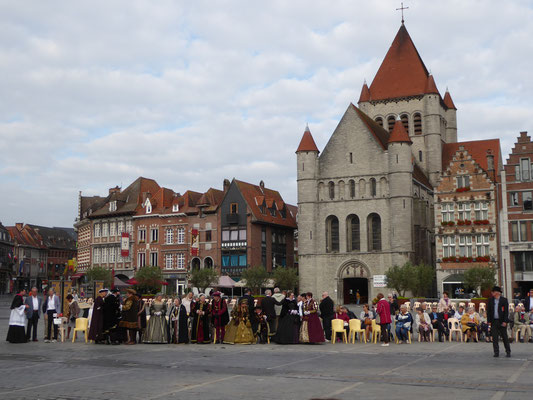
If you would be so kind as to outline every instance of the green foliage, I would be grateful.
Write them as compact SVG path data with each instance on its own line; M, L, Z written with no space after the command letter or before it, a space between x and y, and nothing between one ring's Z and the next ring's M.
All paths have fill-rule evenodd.
M259 293L261 288L264 286L269 277L269 275L264 266L257 266L246 269L242 274L241 277L246 281L246 285L255 293Z
M139 269L135 275L135 279L139 284L135 285L136 289L142 293L156 293L160 291L162 285L161 283L163 278L162 273L160 268L156 266L146 266Z
M497 283L495 278L496 272L493 267L474 267L467 270L464 274L464 286L471 289L480 290L479 293L485 290L489 289Z
M219 278L218 274L214 269L208 268L198 269L192 271L189 281L193 286L198 288L200 292L204 293L206 288L212 286L210 285L215 285Z
M112 283L112 271L104 267L100 266L94 266L87 269L85 276L88 282L99 281L104 281L104 287L110 287Z
M403 266L396 266L392 267L386 272L387 282L387 286L396 290L400 296L405 296L405 291L411 291L414 297L420 297L428 295L432 288L435 277L435 271L433 267L423 264L415 265L407 261Z
M272 277L274 281L276 286L283 290L294 290L298 284L299 280L298 274L296 268L291 268L277 267L273 273Z

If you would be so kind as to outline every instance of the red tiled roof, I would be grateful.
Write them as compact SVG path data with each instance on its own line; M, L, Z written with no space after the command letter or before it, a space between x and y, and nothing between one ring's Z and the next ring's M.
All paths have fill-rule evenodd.
M358 103L370 101L370 92L366 82L365 82L362 88L360 96Z
M457 109L456 106L455 106L450 94L447 89L444 98L444 104L450 109Z
M319 151L308 127L306 127L306 129L303 135L300 143L298 147L296 152L310 151L314 151L319 152Z
M427 79L429 74L413 42L404 25L402 24L384 59L373 80L369 90L371 100L380 100L426 94Z
M500 162L501 154L500 143L499 139L491 139L487 140L483 140L451 143L443 143L442 164L443 171L446 171L455 154L461 145L470 154L475 162L486 172L488 171L487 154L490 152L494 157L494 166L496 173L496 181L499 181L499 176L498 172L500 168Z
M295 216L292 216L288 208L286 211L286 218L282 217L279 210L275 210L275 216L271 215L268 209L265 214L261 213L259 206L256 202L256 197L264 196L266 203L275 202L278 204L283 204L283 200L279 192L277 191L266 188L261 188L261 186L248 183L242 181L234 180L234 181L246 202L256 220L257 221L284 226L295 229L297 228Z
M394 143L392 142L403 143L401 142L408 143L412 143L411 139L410 139L408 134L405 129L402 122L398 119L396 121L392 131L389 138L388 143Z
M424 93L427 94L440 94L435 83L435 81L432 75L430 74L427 79L426 86Z
M172 190L167 188L161 187L157 192L150 197L150 201L152 208L151 214L157 214L164 213L167 209L172 207L172 203L177 194ZM138 207L136 215L146 215L146 207L141 203Z
M434 189L430 182L429 180L420 167L413 161L413 178L425 186L430 189Z

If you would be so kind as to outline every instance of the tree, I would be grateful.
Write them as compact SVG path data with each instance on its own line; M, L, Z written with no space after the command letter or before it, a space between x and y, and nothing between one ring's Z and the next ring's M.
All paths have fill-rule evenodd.
M277 267L273 273L272 277L274 281L276 286L283 290L294 290L297 285L298 285L299 279L297 271L295 268L289 268Z
M208 268L202 269L196 269L191 272L191 276L189 281L193 286L198 288L202 293L206 291L204 290L214 284L218 281L219 276L215 269Z
M466 288L474 289L480 293L485 290L489 289L497 283L495 277L496 273L495 269L491 266L487 267L483 267L474 267L467 270L464 274L464 284Z
M408 262L402 266L396 265L392 267L385 273L387 280L387 286L396 290L401 297L405 296L405 293L408 288L408 281L410 280L406 275L411 272L411 268L412 264Z
M242 272L241 276L245 281L247 286L255 293L260 292L260 290L265 284L269 277L269 275L264 266L257 266L255 267L249 268Z
M410 262L406 262L404 265L391 267L386 273L387 281L387 286L394 289L402 296L404 296L406 291L411 291L413 296L418 297L427 295L431 290L435 277L435 271L433 267L424 264L414 265Z
M144 293L149 293L154 294L160 290L162 285L162 278L163 280L161 269L157 266L146 266L140 268L135 275L135 280L138 282L135 286L138 290Z
M111 270L101 266L95 266L88 268L85 275L88 282L99 281L104 281L104 287L110 287L112 283L112 279L113 279Z

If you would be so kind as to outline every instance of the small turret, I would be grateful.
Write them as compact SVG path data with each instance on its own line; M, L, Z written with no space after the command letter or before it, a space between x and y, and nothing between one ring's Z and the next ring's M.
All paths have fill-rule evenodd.
M457 142L457 119L456 115L457 109L447 88L443 101L447 108L446 113L447 126L446 127L446 136L445 141L448 143L453 143Z
M299 145L296 151L296 153L303 152L316 152L318 155L319 151L313 138L308 126L307 125Z
M368 87L366 81L365 81L361 91L360 97L358 103L359 104L363 102L367 102L370 101L370 92Z

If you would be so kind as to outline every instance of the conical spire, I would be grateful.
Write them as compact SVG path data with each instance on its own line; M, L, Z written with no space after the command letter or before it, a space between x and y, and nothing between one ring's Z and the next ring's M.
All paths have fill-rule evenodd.
M368 102L370 99L370 92L368 87L366 81L365 81L361 91L360 97L358 103L364 102Z
M453 109L457 110L456 106L455 106L450 94L448 90L447 89L443 100L445 105L449 108L447 109Z
M305 152L309 151L318 153L319 151L313 138L309 128L307 124L303 135L300 143L296 152L296 153L301 152Z
M427 94L440 94L438 90L434 80L433 75L430 74L427 79L426 86L424 93Z
M402 122L399 117L396 120L395 124L389 138L388 143L412 143L411 139L410 139L408 134L405 129Z

